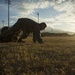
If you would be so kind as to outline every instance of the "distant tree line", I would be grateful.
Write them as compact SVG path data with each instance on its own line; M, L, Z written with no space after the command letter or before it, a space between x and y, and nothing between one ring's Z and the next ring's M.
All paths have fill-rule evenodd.
M42 38L44 36L71 36L67 33L54 33L45 32L41 33Z

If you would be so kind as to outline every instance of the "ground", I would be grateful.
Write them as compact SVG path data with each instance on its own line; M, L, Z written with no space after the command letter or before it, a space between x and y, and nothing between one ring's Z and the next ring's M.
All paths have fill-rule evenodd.
M26 41L25 39L25 43L19 43L15 42L17 43L12 42L8 43L0 43L0 55L2 67L3 68L5 73L7 74L5 75L75 75L75 37L67 37L63 36L65 37L42 37L44 41L44 44L42 44L36 43L36 44L32 42L31 37L28 37Z

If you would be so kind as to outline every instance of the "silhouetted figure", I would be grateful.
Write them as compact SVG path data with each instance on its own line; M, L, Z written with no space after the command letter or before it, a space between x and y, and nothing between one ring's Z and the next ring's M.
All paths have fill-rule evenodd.
M43 42L40 36L40 30L44 30L45 29L47 25L43 22L44 23L38 23L30 19L26 18L21 18L19 19L18 20L10 29L5 31L6 32L3 32L1 36L5 38L7 36L8 38L8 36L17 34L18 35L22 30L23 32L23 33L19 39L18 38L18 42L22 42L22 39L28 38L26 37L31 33L33 33L33 42L39 41L37 42L42 43L43 43Z

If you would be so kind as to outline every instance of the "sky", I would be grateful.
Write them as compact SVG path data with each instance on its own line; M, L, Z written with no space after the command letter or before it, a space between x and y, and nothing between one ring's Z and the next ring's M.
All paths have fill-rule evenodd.
M75 0L10 0L8 1L11 1L11 4L9 6L10 6L9 10L10 10L9 14L10 12L10 26L14 25L19 18L28 18L32 19L37 22L38 22L38 14L36 13L39 13L39 23L44 22L47 24L47 27L51 27L57 29L59 29L67 31L75 32ZM8 26L8 5L9 4L5 3L5 0L1 0L0 1L0 28L3 27L3 20L4 22L4 26ZM8 0L6 0L7 2Z

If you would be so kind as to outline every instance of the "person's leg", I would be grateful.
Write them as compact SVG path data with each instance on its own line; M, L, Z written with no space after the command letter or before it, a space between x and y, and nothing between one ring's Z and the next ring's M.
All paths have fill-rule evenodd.
M22 39L28 38L26 37L30 34L28 33L23 33L19 39L18 42L23 42Z

